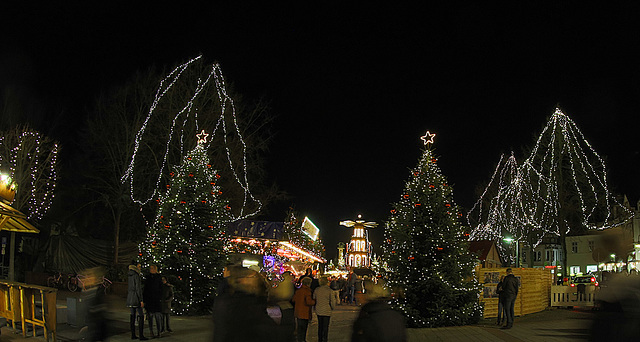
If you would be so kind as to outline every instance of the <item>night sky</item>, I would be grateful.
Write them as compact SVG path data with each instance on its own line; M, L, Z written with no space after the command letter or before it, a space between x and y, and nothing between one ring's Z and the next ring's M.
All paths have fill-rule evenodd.
M47 133L72 147L86 109L101 90L121 84L136 71L154 64L172 66L202 54L207 61L219 61L227 80L248 99L263 95L271 101L272 113L277 116L274 142L267 157L268 177L293 196L292 201L271 208L261 218L281 221L289 204L318 224L330 258L335 256L335 243L349 240L350 231L338 224L340 220L362 218L382 223L388 216L391 203L399 199L411 168L417 164L423 144L419 138L428 130L436 133L435 150L442 170L454 188L455 201L468 210L476 200L475 188L489 179L501 154L515 150L517 159L522 160L522 149L533 144L557 104L575 121L597 152L607 160L612 191L626 194L634 204L640 196L638 129L640 102L640 4L590 5L579 2L558 1L545 3L521 1L488 5L480 4L411 8L381 7L320 3L315 7L258 7L248 4L232 7L143 4L127 2L106 2L88 7L86 3L9 8L0 4L0 89L20 89L24 101L42 103L56 113L63 107L64 124ZM372 235L374 247L381 242L382 225Z

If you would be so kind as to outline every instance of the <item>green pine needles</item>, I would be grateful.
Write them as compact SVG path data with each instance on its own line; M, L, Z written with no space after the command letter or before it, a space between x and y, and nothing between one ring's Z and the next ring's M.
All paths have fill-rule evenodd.
M385 228L384 257L388 267L389 285L397 291L392 303L395 308L404 314L410 327L436 327L472 324L478 322L483 312L479 303L480 286L474 275L476 259L468 250L468 237L461 222L462 213L453 200L453 192L439 168L431 150L427 147L406 185L400 200L394 205Z
M211 310L217 282L227 261L227 254L224 249L225 238L224 234L227 223L231 220L230 206L222 197L222 190L218 184L220 176L210 163L204 144L199 142L197 146L184 157L180 166L174 167L166 191L158 200L158 207L154 223L149 229L146 240L140 246L143 260L147 263L156 263L160 268L160 273L168 278L169 282L174 285L174 293L173 311L178 314L206 314Z

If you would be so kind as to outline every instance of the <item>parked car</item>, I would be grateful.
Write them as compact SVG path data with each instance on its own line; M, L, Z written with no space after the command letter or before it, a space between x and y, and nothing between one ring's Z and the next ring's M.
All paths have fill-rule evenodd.
M584 284L586 286L598 286L599 284L594 275L585 275L583 276L577 276L573 277L573 278L570 285L572 287L574 287L580 284Z

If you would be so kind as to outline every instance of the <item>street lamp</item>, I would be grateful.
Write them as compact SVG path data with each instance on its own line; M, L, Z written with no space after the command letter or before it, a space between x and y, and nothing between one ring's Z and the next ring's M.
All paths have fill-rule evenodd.
M512 238L508 237L509 238L504 238L502 239L510 244L515 241L516 241L516 257L515 266L516 268L519 267L518 263L519 259L518 248L518 242Z

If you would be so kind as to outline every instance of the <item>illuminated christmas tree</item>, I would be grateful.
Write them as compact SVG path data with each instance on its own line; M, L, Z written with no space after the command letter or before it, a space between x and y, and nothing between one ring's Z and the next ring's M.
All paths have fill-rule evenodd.
M573 234L582 234L591 229L604 229L622 225L632 217L632 212L617 201L612 194L608 186L606 166L603 160L587 140L574 122L557 107L537 140L529 156L519 166L513 155L505 161L502 157L487 188L467 216L469 222L473 229L470 237L475 240L488 239L498 242L498 247L505 248L500 242L506 235L517 241L523 241L534 247L538 245L546 235L559 236L566 256L565 236ZM620 212L617 216L613 215L614 207L620 208Z
M162 274L169 277L169 281L175 286L174 311L179 314L202 314L208 312L212 306L217 281L227 260L227 256L223 248L225 241L224 233L226 225L231 219L230 208L227 201L222 198L222 192L218 184L220 176L210 163L205 145L207 134L203 131L198 137L198 145L184 157L180 166L175 167L171 173L170 183L158 200L158 208L154 224L149 229L146 240L139 246L145 262L159 264Z
M453 200L453 191L437 165L437 161L430 147L436 134L428 133L422 138L426 145L419 163L412 171L412 176L407 182L402 196L399 202L395 203L385 229L384 254L388 267L389 286L396 289L397 295L391 304L406 316L410 327L430 327L462 325L478 322L482 312L478 302L480 287L474 276L475 259L468 250L468 238L460 221L462 214Z

